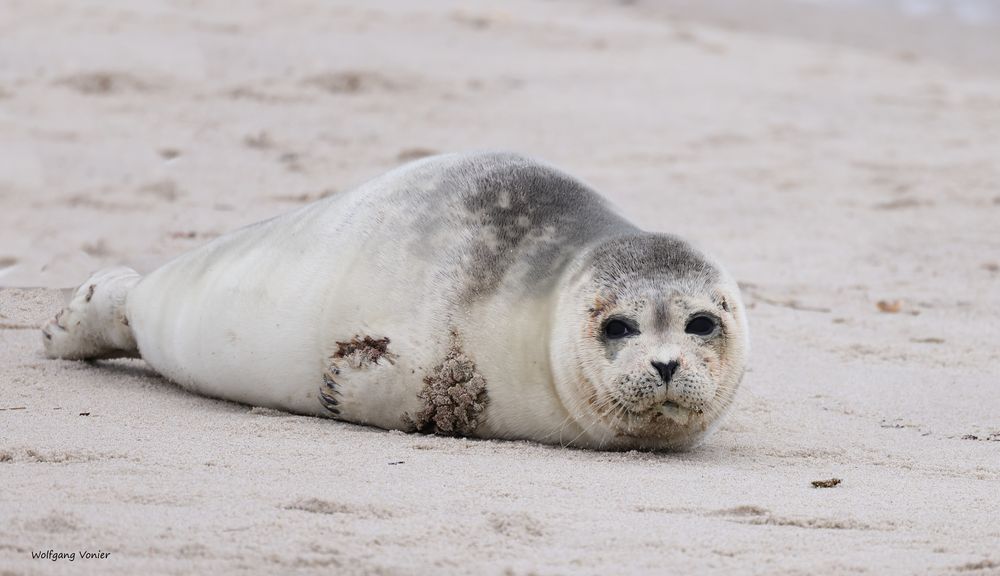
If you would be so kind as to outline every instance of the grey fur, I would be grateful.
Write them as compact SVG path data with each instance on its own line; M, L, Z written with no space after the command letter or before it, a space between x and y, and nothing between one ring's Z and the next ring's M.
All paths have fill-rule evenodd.
M456 287L458 298L466 304L494 294L517 264L527 267L517 285L527 293L537 293L557 278L566 264L588 247L612 237L642 235L641 231L614 211L604 198L580 181L546 164L520 154L487 152L460 156L434 158L411 170L406 191L388 200L406 208L411 229L419 232L409 243L411 256L425 259L431 252L439 266L441 252L449 255L442 284Z
M618 214L602 196L580 181L544 163L516 153L486 152L431 158L409 168L406 186L396 186L384 202L400 210L407 225L399 229L416 230L408 244L411 257L432 259L441 274L440 285L453 287L456 299L467 304L495 294L517 265L525 270L511 285L528 295L546 292L571 260L591 251L589 267L597 270L596 282L612 287L639 278L654 282L665 277L696 279L707 287L720 277L713 265L680 237L644 232Z
M506 273L517 260L524 259L530 267L526 279L532 285L542 282L570 256L597 239L605 236L636 231L634 227L611 210L603 198L582 183L559 171L522 156L510 155L485 156L467 168L471 176L472 186L463 199L464 207L470 217L470 224L483 232L466 246L472 257L466 261L464 271L468 276L464 294L473 298L495 291Z
M611 288L627 283L662 282L668 277L671 284L690 283L692 291L701 291L717 283L721 277L718 269L702 254L685 241L675 236L664 234L640 233L633 236L617 238L596 248L591 255L589 268L593 270L597 284Z

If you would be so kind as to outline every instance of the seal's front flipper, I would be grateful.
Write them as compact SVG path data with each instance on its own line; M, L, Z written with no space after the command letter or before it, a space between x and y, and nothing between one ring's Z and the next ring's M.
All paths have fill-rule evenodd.
M131 268L117 267L99 271L78 288L66 307L43 327L43 342L46 355L53 358L80 359L101 359L125 357L140 357L126 313L125 305L129 291L142 277Z

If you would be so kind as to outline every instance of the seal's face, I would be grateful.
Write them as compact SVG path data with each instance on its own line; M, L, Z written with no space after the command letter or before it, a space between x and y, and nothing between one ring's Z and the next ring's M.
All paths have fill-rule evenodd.
M657 234L613 241L597 250L587 272L583 273L567 305L576 307L567 314L574 318L575 335L564 334L575 341L572 362L552 360L565 366L565 381L559 383L561 396L585 400L567 408L585 432L576 443L608 448L687 448L697 443L710 430L730 404L743 373L747 351L745 321L737 287L715 266L681 240Z
M621 437L637 439L636 445L653 444L664 438L685 438L678 446L688 444L688 436L700 436L730 402L737 384L726 377L732 370L730 352L735 317L730 313L728 300L721 294L688 293L666 284L660 288L648 286L638 292L620 285L617 291L599 289L588 312L594 317L584 325L581 346L581 375L593 389L592 414Z

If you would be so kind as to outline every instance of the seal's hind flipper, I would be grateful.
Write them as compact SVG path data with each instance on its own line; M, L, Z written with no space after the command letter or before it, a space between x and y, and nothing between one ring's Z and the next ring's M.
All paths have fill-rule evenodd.
M53 358L78 359L101 359L140 356L126 313L125 305L129 291L142 277L131 268L117 267L99 271L77 289L67 305L42 328L44 346L46 355Z

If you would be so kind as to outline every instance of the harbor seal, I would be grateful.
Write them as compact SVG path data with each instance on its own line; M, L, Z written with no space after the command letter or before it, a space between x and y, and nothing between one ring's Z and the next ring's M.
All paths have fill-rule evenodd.
M404 431L532 441L593 449L687 449L702 441L727 411L744 372L750 347L745 312L737 285L718 263L676 236L641 231L583 183L539 161L509 152L439 155L398 168L359 187L221 237L162 266L144 277L125 267L100 271L81 286L65 309L43 328L43 343L49 357L76 359L140 357L165 377L194 392L231 401Z

